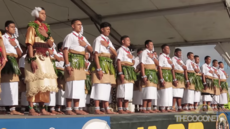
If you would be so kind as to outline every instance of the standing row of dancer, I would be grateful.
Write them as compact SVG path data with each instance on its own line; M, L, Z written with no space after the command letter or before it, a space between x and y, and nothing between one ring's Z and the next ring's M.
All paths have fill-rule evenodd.
M65 38L63 42L58 44L57 47L59 52L56 51L56 46L52 37L49 25L43 23L46 19L46 13L44 8L36 7L31 14L35 17L35 21L30 22L28 25L25 42L26 46L21 48L18 41L15 37L15 24L12 20L5 23L5 34L0 36L1 56L1 89L0 112L4 114L6 105L10 107L10 114L15 115L24 115L20 112L17 112L15 107L18 105L18 91L21 90L21 104L25 107L28 103L30 115L47 115L64 114L61 109L65 106L65 114L70 115L84 115L89 114L81 108L89 104L91 98L94 102L94 114L123 114L132 113L128 108L129 101L133 99L133 104L139 105L139 110L144 113L169 112L189 110L193 110L197 108L201 95L203 98L203 104L211 106L216 111L218 103L222 105L227 103L227 92L228 88L226 80L227 78L223 63L213 59L213 66L211 66L211 57L205 56L205 61L200 70L199 63L199 56L194 56L192 52L187 53L188 60L184 64L181 58L181 49L175 49L175 55L172 59L169 57L170 49L166 44L162 45L162 52L158 57L154 49L153 41L149 40L145 40L145 49L139 49L137 52L138 56L135 58L129 50L130 42L129 36L121 36L121 46L117 51L108 37L109 36L111 27L110 23L106 22L101 23L100 28L101 34L93 41L93 48L83 35L83 26L81 21L76 19L71 21L71 26L73 30ZM119 112L115 112L110 109L109 104L111 97L111 88L116 86L117 107ZM39 112L34 109L34 103L39 104ZM45 105L49 106L50 112L46 111ZM175 106L177 102L178 110ZM17 62L20 57L19 64ZM54 109L57 105L57 110ZM203 109L206 110L206 105Z

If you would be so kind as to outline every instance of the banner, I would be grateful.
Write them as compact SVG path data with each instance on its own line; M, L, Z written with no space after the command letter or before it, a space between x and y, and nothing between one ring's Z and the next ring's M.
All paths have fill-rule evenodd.
M0 129L110 129L110 117L108 116L104 116L106 117L76 117L58 118L44 118L46 117L40 118L39 117L33 118L29 118L11 119L0 119Z

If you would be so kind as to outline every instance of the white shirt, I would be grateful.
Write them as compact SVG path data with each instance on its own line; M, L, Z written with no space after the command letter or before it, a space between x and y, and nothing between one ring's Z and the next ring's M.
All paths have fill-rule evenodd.
M140 56L140 63L147 64L155 64L153 60L154 59L151 59L148 55L148 53L152 53L153 52L148 49L147 49L143 50L144 51L140 54L139 58Z
M168 62L168 60L172 60L171 59L168 54L167 56L165 53L162 53L159 57L159 66L161 67L165 67L172 68L172 67Z
M217 68L213 66L212 68L214 72L213 75L214 78L219 78L217 74L215 74L215 70L218 74L218 69Z
M188 59L187 58L186 63L187 70L192 71L194 71L194 69L192 65L192 64L196 65L195 64L192 60Z
M9 41L10 36L6 33L2 36L3 41L6 51L6 53L12 53L17 55L17 52L15 48L13 48L15 47L11 45ZM15 37L15 41L17 45L21 52L22 52L22 50L17 39Z
M80 34L79 34L74 31L72 31L72 32L68 34L65 38L63 42L63 48L71 49L79 52L85 51L85 48L81 46L79 42L79 38L82 37L83 39L86 43L86 44L90 46L90 45L86 38Z
M223 68L219 68L218 70L219 76L220 74L220 79L227 79L226 74L225 76L225 72Z
M56 61L55 64L57 68L61 68L64 69L64 61L58 61L60 62ZM63 53L61 52L60 52L56 54L58 57L63 57Z
M205 75L212 76L213 78L213 74L209 72L210 70L213 71L212 67L209 65L205 63L205 64L202 65L202 73Z
M132 59L128 58L128 56L126 55L131 54L130 50L128 50L130 49L124 46L123 46L121 47L117 50L117 61L119 59L121 61L131 62L132 64Z
M57 55L57 52L55 48L51 48L53 51L53 55L49 56L52 58L54 58L54 55ZM49 49L50 49L50 48L49 47Z
M24 68L25 66L25 59L27 54L23 55L19 60L19 68Z
M177 70L183 71L185 70L181 67L183 66L181 66L176 62L179 61L180 61L181 64L184 65L183 61L179 58L177 56L173 56L175 57L172 57L172 61L174 65L174 69Z
M139 64L140 62L139 57L138 55L135 59L135 63L133 67L136 69L136 68Z
M113 48L114 49L115 49L112 43L109 39L109 38L105 36L102 34L96 38L93 43L93 48L94 52L103 53L110 53L111 54L110 50L105 47L106 46L101 45L101 41L105 41L106 40L109 44L109 46Z

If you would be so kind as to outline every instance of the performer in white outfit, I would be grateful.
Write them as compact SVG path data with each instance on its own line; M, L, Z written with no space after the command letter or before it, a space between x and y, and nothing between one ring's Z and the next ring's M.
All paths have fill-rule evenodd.
M186 82L189 82L189 85L187 85L184 91L184 95L182 101L182 102L184 106L183 105L183 110L184 110L188 111L186 110L194 111L194 105L193 107L194 101L194 94L196 82L195 80L196 76L195 69L196 71L195 63L193 62L194 58L194 54L192 52L188 52L187 55L186 65L187 69L188 79Z
M0 105L5 106L10 106L10 114L13 115L23 115L23 114L16 111L14 107L18 105L18 88L19 76L21 73L19 67L18 68L17 58L20 58L22 55L22 51L19 44L18 40L12 35L15 34L15 23L12 21L6 21L5 23L5 27L6 33L2 36L3 42L4 43L7 55L7 60L5 67L2 69L1 74L1 89L2 89Z
M62 49L63 44L61 41L59 44L58 42L57 48L59 52L55 55L59 57L59 59L55 61L55 65L56 65L58 80L57 78L58 85L58 89L59 89L57 93L56 94L56 98L57 112L61 113L62 115L64 110L65 112L65 109L64 108L66 103L64 95L65 91L64 90L65 86L64 88L65 83L64 76L64 61Z
M179 113L180 112L184 111L183 110L181 106L181 102L184 92L185 84L185 80L186 78L186 85L188 85L188 81L187 80L188 80L187 69L186 65L184 63L181 58L181 49L177 48L176 50L175 48L175 55L172 59L172 61L174 65L174 69L177 81L178 81L177 87L173 87L173 110L176 111L175 106L176 102L177 104Z
M210 94L212 94L213 96L214 92L213 81L212 82L213 76L213 69L210 64L211 64L211 58L210 56L206 56L205 59L205 64L202 65L202 69L203 79L204 90L202 92L203 106L203 110L205 111L209 110L207 109L207 105L209 108L211 105L212 99Z
M141 84L142 88L142 98L143 102L142 113L156 113L156 111L154 111L151 109L152 105L152 100L157 100L157 88L159 81L157 73L157 66L160 64L153 53L154 49L153 43L151 40L147 40L146 39L145 44L146 49L144 50L143 51L140 56L141 75L142 80Z
M220 104L222 109L224 109L224 104L227 104L228 102L228 95L227 97L228 90L228 86L226 81L228 77L227 73L224 71L224 66L223 62L219 62L219 69L218 71L220 76L220 80L221 94L219 96L219 104Z
M22 74L18 77L20 78L19 85L19 90L21 94L21 101L20 99L21 104L20 102L21 108L21 112L24 113L26 108L24 108L29 106L27 99L26 92L26 85L24 81L25 79L24 66L25 68L25 59L27 55L26 52L26 47L22 46L21 47L23 52L22 56L23 55L19 60L19 66L21 73Z
M199 83L199 85L195 85L194 98L194 109L198 109L198 106L200 102L201 98L201 91L203 90L202 75L200 68L200 64L199 66L200 60L198 55L195 55L194 58L195 62L195 66L198 71L196 71L196 78Z
M142 53L143 49L141 48L140 47L137 51L137 57L135 57L135 63L133 67L134 67L136 72L138 73L137 78L137 82L136 80L134 84L133 99L133 104L135 104L135 112L141 112L142 110L142 99L141 92L140 79L139 81L140 75L140 67L139 63L140 65L139 55Z
M219 104L220 87L220 82L219 75L220 77L218 67L218 61L214 59L212 62L213 67L212 65L213 70L214 74L213 72L213 77L214 91L214 96L212 96L212 100L211 105L213 110L216 111L218 110L217 105L218 104Z
M130 100L132 100L133 96L133 87L134 81L138 80L137 79L136 75L135 70L133 67L133 66L135 63L134 57L130 51L128 47L130 46L130 38L127 36L122 36L121 39L122 45L117 51L117 58L116 58L118 74L119 75L117 91L117 97L116 95L118 102L118 112L121 114L133 113L132 112L128 110L129 99Z
M100 24L101 35L97 37L94 41L93 45L94 53L94 63L95 63L92 67L92 81L93 85L92 87L91 96L90 97L95 100L95 114L105 114L100 111L99 102L99 101L103 101L103 105L105 106L106 113L109 114L113 114L115 113L111 111L109 107L109 101L111 90L111 84L116 84L115 75L115 69L113 65L113 61L110 56L116 57L117 53L112 43L109 39L108 37L110 33L110 30L111 24L106 22L104 22ZM101 64L105 64L106 65L101 65Z
M172 87L174 86L172 85L177 86L177 80L175 76L174 67L170 57L169 58L170 50L169 45L165 44L161 46L162 50L162 54L159 57L159 70L160 82L160 86L157 88L159 89L158 92L158 106L160 106L161 113L162 112L166 112L166 111L170 112L174 112L169 108L172 106L173 94ZM167 110L165 109L167 106Z
M92 48L87 40L84 36L80 34L82 26L82 24L80 20L71 20L71 23L73 31L65 37L63 44L63 52L65 64L65 69L64 74L66 83L65 88L65 96L67 104L66 110L66 114L70 115L81 114L87 114L79 110L79 100L85 96L85 78L86 80L85 63L84 59L85 51L87 50L92 53ZM74 112L72 112L72 107L71 109L72 104L72 100L74 100Z

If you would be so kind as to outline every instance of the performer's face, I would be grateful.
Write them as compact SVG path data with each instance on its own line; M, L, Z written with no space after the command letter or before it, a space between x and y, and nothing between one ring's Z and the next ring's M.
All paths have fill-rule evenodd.
M195 63L197 63L198 64L200 59L198 58L200 57L196 57L195 59Z
M154 47L153 42L149 42L146 46L149 50L153 50Z
M72 26L73 30L77 32L78 33L81 31L82 25L81 21L75 21L75 22Z
M41 10L39 13L39 18L41 21L45 21L46 19L46 14L45 10Z
M157 52L152 53L157 57L158 57Z
M209 64L211 63L211 58L209 56L206 60L206 63Z
M175 55L180 58L181 58L182 53L181 55L181 53L183 52L179 51L178 52L177 51Z
M108 36L109 36L110 32L110 27L103 27L105 28L101 28L101 31L103 35Z
M218 67L218 61L214 61L216 62L213 62L213 66L216 67Z
M224 68L224 64L222 63L220 63L219 66L220 68Z
M122 42L124 46L129 47L130 45L130 38L128 37L124 39L123 38Z
M139 51L137 55L139 55L144 51Z
M15 34L15 25L16 24L12 23L10 24L6 27L6 31L11 34Z
M170 54L170 50L169 46L165 46L163 50L164 53L166 54Z

